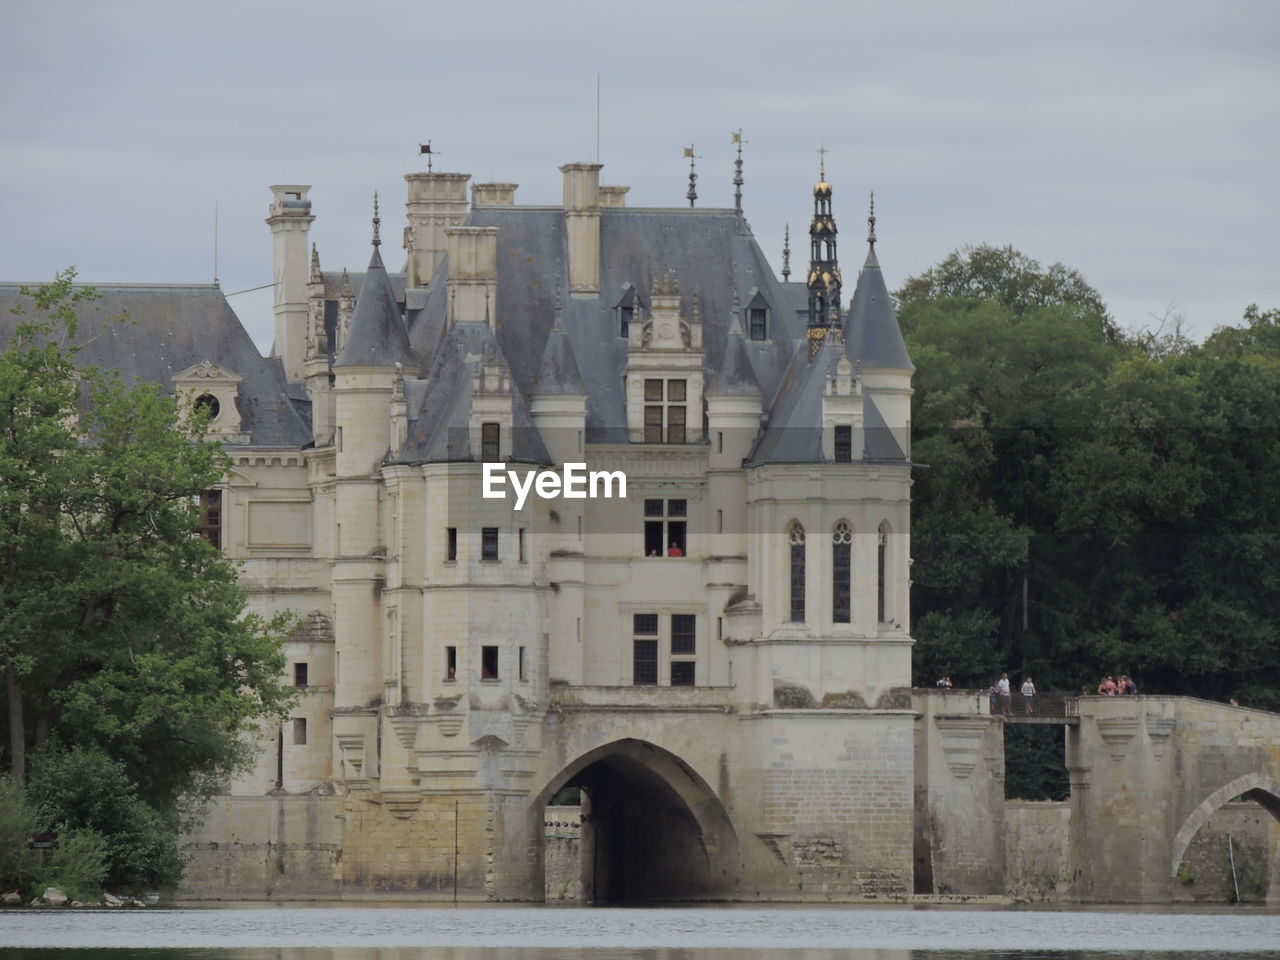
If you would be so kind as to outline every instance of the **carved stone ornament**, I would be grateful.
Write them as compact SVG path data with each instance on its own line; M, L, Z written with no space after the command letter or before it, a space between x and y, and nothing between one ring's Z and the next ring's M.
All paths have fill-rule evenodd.
M980 715L959 715L955 716L935 716L934 720L948 770L959 779L966 779L971 775L982 755L983 740L990 722L988 717Z

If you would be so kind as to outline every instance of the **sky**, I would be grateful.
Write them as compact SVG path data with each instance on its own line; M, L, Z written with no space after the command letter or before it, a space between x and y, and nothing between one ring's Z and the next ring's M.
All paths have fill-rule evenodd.
M272 183L312 184L313 239L325 269L363 269L368 262L371 195L381 194L386 260L397 269L407 172L423 169L417 145L429 139L441 155L436 168L519 184L519 203L560 204L562 163L599 159L603 183L630 185L629 206L684 206L688 167L681 148L696 147L699 206L732 207L733 130L744 132L744 212L759 243L780 271L784 225L791 225L793 270L802 274L821 147L840 231L843 273L851 280L863 258L868 193L876 191L878 254L891 289L968 243L1010 244L1039 261L1074 266L1101 292L1121 327L1154 327L1179 315L1193 339L1238 320L1246 304L1280 307L1280 4L1272 0L1073 2L760 2L511 2L211 3L44 0L10 5L0 42L0 280L42 281L71 264L87 282L210 282L214 276L214 223L217 210L217 276L244 323L264 351L272 336L271 291L237 292L271 282L271 241L266 219Z

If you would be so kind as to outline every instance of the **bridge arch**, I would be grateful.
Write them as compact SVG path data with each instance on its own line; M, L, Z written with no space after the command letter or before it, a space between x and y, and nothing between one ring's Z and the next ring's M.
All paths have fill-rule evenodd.
M1245 796L1257 802L1275 818L1280 821L1280 780L1264 774L1255 772L1237 778L1209 794L1192 812L1175 835L1172 846L1170 877L1176 880L1178 869L1187 850L1197 833L1217 810L1237 796Z
M677 755L644 739L626 738L607 743L578 756L548 782L530 804L535 822L541 822L547 803L565 787L579 786L582 796L581 870L584 900L597 903L644 902L718 898L735 888L740 866L737 835L722 802L702 777Z

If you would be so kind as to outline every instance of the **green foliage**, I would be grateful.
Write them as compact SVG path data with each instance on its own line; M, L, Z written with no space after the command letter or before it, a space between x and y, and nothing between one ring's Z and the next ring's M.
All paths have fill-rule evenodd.
M0 775L0 891L23 887L31 877L37 861L35 854L29 847L29 843L36 834L36 811L27 799L22 788L7 776Z
M37 758L53 744L104 754L119 763L139 807L134 813L142 832L127 843L111 832L111 876L172 876L172 858L159 841L185 802L205 794L249 763L247 743L261 721L287 715L297 695L284 676L283 640L296 624L289 614L267 620L247 612L235 565L194 534L199 494L224 482L230 462L218 443L205 439L206 412L184 406L153 384L131 383L77 363L77 308L94 294L74 286L71 270L49 285L26 291L34 304L0 354L0 665L5 675L5 758L16 779L23 780L28 753Z
M1005 796L1010 799L1063 801L1070 798L1069 776L1065 766L1064 734L1062 728L1055 725L1046 726L1005 724Z
M47 860L36 868L30 889L33 895L40 895L48 887L56 887L72 900L95 902L100 899L106 874L107 843L101 835L89 828L64 829L59 833L57 845L49 852Z
M1100 297L1075 271L1056 265L1047 269L1009 248L978 247L956 252L897 293L903 330L916 365L912 457L923 464L913 491L913 610L916 676L952 675L959 684L985 686L1002 672L1032 673L1042 690L1078 690L1108 672L1134 675L1144 690L1225 698L1233 694L1252 706L1280 708L1280 365L1280 312L1248 308L1242 328L1220 328L1199 348L1178 337L1118 336Z
M104 841L105 882L115 891L173 886L181 876L183 861L178 845L177 827L172 816L166 818L139 798L136 788L127 775L124 765L95 748L76 747L70 750L50 750L40 755L32 770L29 788L44 828L57 831L63 823L92 828Z

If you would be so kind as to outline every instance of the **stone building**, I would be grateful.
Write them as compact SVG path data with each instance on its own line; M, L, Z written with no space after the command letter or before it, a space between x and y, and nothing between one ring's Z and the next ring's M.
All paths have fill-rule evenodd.
M822 176L813 191L810 264L802 283L775 276L739 209L627 207L627 188L600 185L600 164L569 163L560 206L517 205L515 184L472 184L463 173L409 173L403 271L385 268L376 208L366 270L325 270L308 234L314 218L307 185L272 186L276 333L273 357L259 356L217 286L100 286L104 313L128 310L137 322L89 345L87 359L142 375L210 408L235 465L223 488L205 494L203 532L239 563L256 610L298 610L306 625L289 643L290 678L307 692L293 718L265 734L256 771L228 787L193 846L192 892L403 892L469 898L541 898L544 807L565 786L582 788L584 892L595 899L838 897L911 892L914 764L908 632L911 366L876 256L873 210L864 264L844 305L830 186ZM590 497L515 495L529 471L564 473L564 464L582 464ZM485 462L515 474L487 487Z

